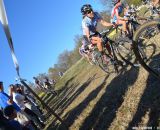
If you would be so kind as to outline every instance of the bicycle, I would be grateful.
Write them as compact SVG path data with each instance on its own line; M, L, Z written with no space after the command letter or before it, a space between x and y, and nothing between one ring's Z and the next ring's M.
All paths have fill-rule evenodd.
M108 36L110 34L116 29L117 29L117 27L115 28L111 28L100 33L102 38L104 51L107 58L111 60L107 61L106 61L102 55L100 53L95 45L92 45L92 48L90 50L90 54L92 61L95 65L98 65L101 69L107 73L112 73L114 72L119 73L119 69L120 67L122 68L125 66L123 65L128 65L128 64L135 67L134 60L135 62L135 58L133 58L133 52L131 55L132 41L130 39L121 37L122 38L118 38L115 40L110 39Z
M141 26L140 27L135 33L134 37L133 38L133 49L137 58L142 66L149 72L153 74L157 77L160 78L160 38L159 40L160 34L160 19L157 20L149 21ZM146 57L142 57L144 56L138 51L137 50L139 45L143 48L140 48L144 50L142 51L145 52Z
M133 7L129 7L129 8L126 15L125 16L128 27L129 35L130 35L130 39L132 39L134 34L134 33L139 26L148 21L152 19L150 18L148 18L139 16L138 11L139 13L139 10Z

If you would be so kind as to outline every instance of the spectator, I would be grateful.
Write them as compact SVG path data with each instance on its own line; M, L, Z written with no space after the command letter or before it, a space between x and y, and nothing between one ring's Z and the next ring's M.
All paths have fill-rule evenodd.
M26 107L35 113L38 117L41 122L45 121L44 120L44 117L41 113L37 106L36 107L35 103L32 103L36 101L34 100L35 101L31 100L31 102L28 97L25 95L24 91L24 87L20 84L16 84L16 88L17 92L18 93L24 96L25 97L24 101L25 107Z
M0 82L0 105L1 109L3 109L9 105L13 105L13 106L17 112L17 120L21 123L19 124L26 126L24 125L28 124L29 120L29 117L22 111L21 110L17 104L13 101L13 98L6 94L3 89L3 82ZM13 90L10 90L10 94L11 92Z
M16 88L13 84L12 86L11 84L10 89L12 89L11 94L12 97L13 95L13 99L17 104L20 108L20 109L26 113L27 113L27 114L31 119L31 120L35 122L39 127L44 128L45 126L39 119L37 115L31 110L26 107L25 104L25 96L20 94L21 93L18 93Z
M22 130L22 127L19 122L14 119L17 117L17 113L16 110L13 105L10 105L5 108L4 109L4 114L8 119L9 121L8 122L10 126L11 126L16 130Z
M5 118L3 114L3 111L0 110L0 130L16 130L13 126L9 125L9 123L8 119Z

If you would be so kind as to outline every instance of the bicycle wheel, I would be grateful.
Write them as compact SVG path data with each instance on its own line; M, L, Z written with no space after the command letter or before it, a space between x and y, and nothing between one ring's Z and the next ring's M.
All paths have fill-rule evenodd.
M149 72L153 73L155 76L160 78L160 20L153 20L155 21L150 21L142 25L136 32L133 39L134 43L133 45L134 47L134 51L137 58L143 67ZM139 46L141 46L141 48L145 54L145 57L140 51L136 51L138 50Z
M116 45L116 49L117 53L123 61L124 61L128 64L135 67L135 66L139 66L139 63L137 63L136 57L133 50L132 44L132 40L131 40L127 38L119 38L118 40L117 38Z
M96 58L96 62L99 67L105 72L111 74L109 73L114 73L115 71L114 65L113 65L111 61L108 61L104 60L103 56L101 55L100 55Z

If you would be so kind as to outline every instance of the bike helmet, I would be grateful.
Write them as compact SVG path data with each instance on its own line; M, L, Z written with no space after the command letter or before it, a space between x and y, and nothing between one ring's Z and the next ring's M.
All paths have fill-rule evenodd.
M91 5L90 4L86 4L81 7L81 11L82 15L84 15L88 12L93 10Z
M112 0L112 2L115 6L119 1L120 3L120 0Z

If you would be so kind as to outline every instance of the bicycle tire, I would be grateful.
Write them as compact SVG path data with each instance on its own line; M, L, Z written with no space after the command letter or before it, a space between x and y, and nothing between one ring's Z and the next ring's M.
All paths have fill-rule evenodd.
M124 62L134 67L139 66L139 63L136 63L137 59L136 61L136 57L133 51L132 42L133 41L128 38L120 38L116 40L116 49L117 53Z
M96 60L97 61L97 65L105 72L109 74L112 73L116 72L115 71L114 65L111 63L111 61L106 62L106 60L105 62L103 58L101 54Z
M156 59L158 55L159 58L160 51L158 52L157 52L160 47L156 48L156 45L160 44L160 42L157 41L156 36L159 36L160 34L160 20L152 20L154 21L149 21L141 26L140 27L135 33L134 37L133 38L133 49L137 58L142 66L150 73L152 73L152 74L160 79L160 71L155 68L154 67L154 61L156 61L155 65L156 67L158 63ZM145 60L144 58L139 51L136 50L138 50L138 46L139 44L143 44L143 41L145 41L149 43L149 46L152 43L153 46L155 50L148 50L150 51L146 52L146 56L147 56ZM149 37L148 38L148 39L143 38L142 35L144 34ZM156 31L154 27L158 27L158 31L157 33L153 31ZM143 33L148 30L149 31L148 33L146 32L147 33ZM148 47L147 43L144 46ZM152 42L155 41L156 39L156 43L154 42ZM149 33L150 32L151 32L150 36ZM149 42L151 41L150 40L154 40L153 41ZM152 36L153 35L155 36Z

